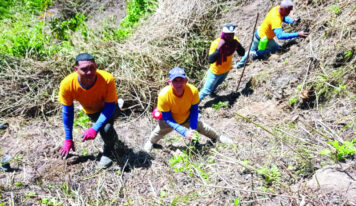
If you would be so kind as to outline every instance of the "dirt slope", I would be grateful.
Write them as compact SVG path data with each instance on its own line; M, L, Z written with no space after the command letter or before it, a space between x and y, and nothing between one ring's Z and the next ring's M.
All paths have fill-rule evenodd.
M347 174L345 185L339 188L315 186L313 174L322 174L326 169L315 172L326 165L335 165L332 159L319 153L324 149L331 148L326 142L328 138L335 139L350 140L355 137L355 124L345 127L356 118L356 101L349 96L355 93L355 57L341 61L341 66L333 66L337 54L355 46L355 22L354 1L344 1L338 4L343 12L336 16L329 8L337 2L317 1L297 1L291 17L302 16L303 24L298 28L309 27L312 33L306 40L286 41L280 43L289 43L284 53L276 58L265 61L257 61L248 65L238 94L234 92L242 70L232 70L226 82L218 88L218 97L206 99L200 106L202 118L220 132L232 138L236 144L229 145L219 144L211 146L205 137L201 136L200 144L194 149L189 149L177 133L172 133L160 143L162 148L154 149L151 155L140 151L141 147L156 123L148 114L127 116L123 115L116 123L115 127L123 144L116 164L106 170L97 170L96 165L101 151L102 143L99 137L93 141L82 143L79 138L83 128L77 127L74 131L76 150L68 160L59 159L59 152L64 136L60 115L43 120L6 119L10 125L8 129L1 131L0 141L1 155L10 154L14 159L10 162L15 172L8 173L0 172L0 186L1 202L10 205L37 205L41 204L86 205L233 205L237 197L242 205L356 205L355 196L347 191L354 191L356 168L355 159L347 159L339 168L331 171ZM260 13L259 24L267 12L278 1L247 1L231 2L225 14L217 20L216 31L217 37L220 32L220 27L226 22L235 22L239 29L237 35L245 48L249 43L252 26L257 9ZM332 71L341 68L351 68L341 76L344 84L348 85L348 94L327 96L323 102L312 100L306 102L301 99L297 86L302 85L304 89L316 83L322 73L331 79ZM181 162L173 167L170 160L174 157L183 157ZM218 110L212 107L220 101L227 104ZM289 100L294 97L298 101L293 105L289 105ZM182 171L174 171L179 165ZM187 150L188 156L183 153Z

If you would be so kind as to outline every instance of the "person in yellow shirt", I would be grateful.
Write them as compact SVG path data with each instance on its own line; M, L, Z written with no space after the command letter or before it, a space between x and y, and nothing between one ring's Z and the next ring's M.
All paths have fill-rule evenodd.
M280 52L280 47L274 40L275 35L279 39L290 39L299 37L302 38L306 38L309 32L301 31L293 33L287 33L283 32L282 26L282 22L296 25L300 23L300 19L295 19L288 17L293 8L293 4L291 0L282 0L281 4L272 8L268 13L261 25L256 31L253 41L250 54L252 60L265 58L267 54L273 53ZM247 52L244 57L237 63L236 67L239 68L243 67L247 60Z
M63 79L60 86L59 101L62 105L62 115L65 132L65 140L62 148L61 149L61 155L66 158L71 149L75 152L75 148L72 134L74 115L74 100L78 101L82 106L85 113L89 116L91 120L95 122L92 127L83 132L82 141L93 140L99 131L104 142L104 150L100 160L98 166L102 168L108 168L112 163L111 158L118 146L118 135L113 127L114 121L117 118L119 111L117 104L118 97L116 91L115 81L112 75L105 71L97 69L93 56L87 53L81 53L76 58L76 63L74 67L75 71Z
M169 85L164 88L159 92L157 108L162 114L162 118L158 120L158 124L151 133L150 136L144 145L144 151L149 152L151 151L153 144L157 143L161 139L167 134L173 130L175 130L190 141L196 131L208 137L214 141L219 141L225 143L232 143L232 140L224 136L218 134L215 130L198 118L198 112L199 97L197 88L188 82L188 78L186 77L184 69L177 67L173 67L169 73Z
M210 70L209 68L208 74L203 87L199 93L200 101L202 101L205 97L209 95L213 95L216 89L226 78L231 68L232 64L232 58L235 51L241 56L244 56L245 50L239 42L238 38L234 34L236 26L232 24L224 25L221 37L214 40L211 44L209 51L209 57L208 61L210 65Z

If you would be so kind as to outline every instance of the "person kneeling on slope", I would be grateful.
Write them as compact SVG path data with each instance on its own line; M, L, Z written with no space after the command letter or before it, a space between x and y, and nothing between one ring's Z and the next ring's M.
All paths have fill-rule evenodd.
M215 130L198 118L198 112L199 97L197 88L188 82L188 78L186 77L184 69L177 67L170 69L168 85L159 92L157 109L162 113L162 118L158 120L158 124L150 135L144 146L143 150L147 152L151 151L153 144L157 143L161 139L167 134L173 130L175 130L188 140L191 140L196 131L206 136L214 141L219 141L223 143L232 143L232 140L224 136L219 135Z
M251 48L250 55L252 60L265 58L268 54L280 52L281 48L274 40L275 35L279 39L290 39L298 37L302 38L306 38L308 36L308 32L303 31L292 33L287 33L283 32L282 26L282 22L288 23L294 25L299 24L300 18L295 20L295 19L288 17L288 16L293 8L293 4L291 0L282 0L281 4L271 9L263 21L260 27L256 30ZM243 67L247 60L247 52L244 57L236 64L236 67L239 68Z
M108 168L112 163L111 157L115 155L115 150L117 150L119 145L118 136L113 126L115 120L119 114L119 110L117 102L118 97L116 91L115 80L111 74L102 70L98 70L93 57L87 53L81 53L76 58L76 63L74 67L76 72L74 72L63 79L60 86L59 100L62 104L62 114L65 132L65 139L63 147L61 149L61 155L66 158L71 148L75 152L75 148L72 135L74 115L74 100L77 100L82 106L84 111L95 124L84 132L82 138L82 142L95 139L99 131L104 142L103 153L98 165L101 168Z

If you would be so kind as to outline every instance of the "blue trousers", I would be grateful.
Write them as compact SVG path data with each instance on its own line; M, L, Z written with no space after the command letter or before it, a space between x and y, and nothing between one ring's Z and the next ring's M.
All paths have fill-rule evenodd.
M209 70L204 86L199 93L200 101L201 101L207 96L214 92L219 85L225 80L229 72L223 73L225 74L216 75L212 73L210 69Z
M280 51L280 46L272 39L269 40L267 45L266 50L262 51L258 51L259 39L254 35L253 43L252 44L250 54L253 60L255 59L262 58L266 55L270 53L275 53L279 51ZM237 68L239 68L243 67L247 59L247 51L244 56L241 59L236 65Z

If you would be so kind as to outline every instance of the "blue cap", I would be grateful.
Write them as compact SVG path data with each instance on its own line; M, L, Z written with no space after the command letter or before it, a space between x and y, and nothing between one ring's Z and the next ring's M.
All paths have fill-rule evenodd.
M184 69L177 67L172 68L169 72L169 80L171 81L178 77L185 78L186 78Z
M94 61L94 57L91 55L87 53L82 53L78 54L75 60L76 61L76 65L78 65L78 62L81 61Z

